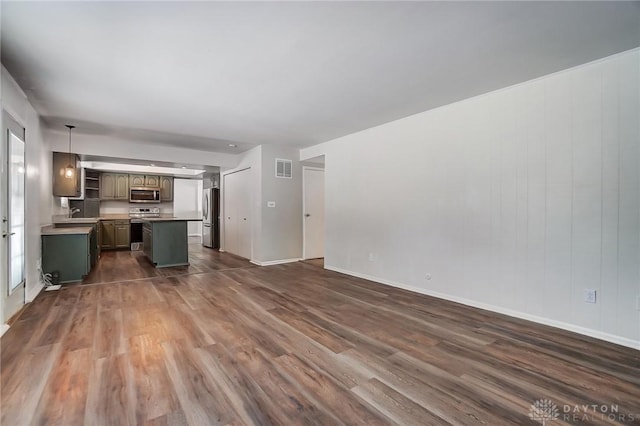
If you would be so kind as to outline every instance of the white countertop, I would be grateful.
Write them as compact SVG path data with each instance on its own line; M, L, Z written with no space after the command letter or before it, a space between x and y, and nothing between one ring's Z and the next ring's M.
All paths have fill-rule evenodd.
M95 224L99 222L100 218L72 218L58 217L54 217L53 219L53 223L56 224Z
M56 227L52 225L48 225L41 228L41 235L67 235L84 234L88 234L94 230L92 226L63 227Z

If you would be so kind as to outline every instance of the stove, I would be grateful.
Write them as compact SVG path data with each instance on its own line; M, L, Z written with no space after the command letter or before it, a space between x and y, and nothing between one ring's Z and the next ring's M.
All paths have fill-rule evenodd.
M131 222L135 223L137 218L140 219L152 217L160 217L160 209L157 207L150 208L138 207L131 207L129 211L129 215L131 219Z
M157 207L132 207L129 209L130 225L130 229L131 251L142 250L143 246L142 223L145 218L160 217L160 209Z

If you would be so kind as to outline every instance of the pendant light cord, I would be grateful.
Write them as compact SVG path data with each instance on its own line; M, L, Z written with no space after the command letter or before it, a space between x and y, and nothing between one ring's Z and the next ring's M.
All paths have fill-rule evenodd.
M71 132L74 127L75 129L75 126L71 125L65 125L69 130L69 141L68 160L70 166L71 164Z

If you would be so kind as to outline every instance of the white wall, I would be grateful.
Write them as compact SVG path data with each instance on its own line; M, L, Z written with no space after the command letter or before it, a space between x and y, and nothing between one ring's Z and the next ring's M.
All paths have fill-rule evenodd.
M326 153L326 267L481 307L539 321L640 348L640 312L635 308L640 292L640 84L640 50L636 50L349 135L300 152L303 159ZM598 303L589 305L582 300L585 287L598 290Z
M262 190L261 186L262 172L262 146L258 146L242 154L241 155L237 166L231 169L221 171L220 182L220 207L221 227L220 231L221 245L221 249L224 250L224 193L225 189L224 180L225 175L246 169L251 175L252 186L251 203L251 231L252 245L251 250L252 254L250 260L258 263L261 258L262 212L261 208L262 204Z
M294 148L271 145L263 145L262 154L262 211L261 262L274 262L302 258L302 170L299 160L299 150ZM292 160L292 179L275 178L275 158ZM268 201L274 201L277 205L273 208L267 206Z
M202 195L202 180L184 179L175 178L174 183L173 214L178 217L197 218L202 218L202 213L201 201ZM188 234L191 236L201 236L202 232L202 222L188 222Z
M260 265L264 265L296 260L300 259L302 254L302 185L301 165L298 159L300 151L294 148L271 145L261 145L244 154L237 168L221 171L221 217L224 217L224 176L239 170L250 168L252 183L252 252L251 261ZM293 179L275 178L275 158L291 159L293 163ZM221 231L221 245L224 250L224 219ZM267 207L268 201L275 201L276 208Z
M26 226L27 230L26 239L26 285L25 289L27 301L31 301L42 288L39 277L37 266L41 258L41 250L40 227L51 222L51 206L53 205L51 173L52 160L51 151L47 149L43 136L43 128L40 118L18 85L3 67L2 72L2 107L21 125L25 128L26 162Z

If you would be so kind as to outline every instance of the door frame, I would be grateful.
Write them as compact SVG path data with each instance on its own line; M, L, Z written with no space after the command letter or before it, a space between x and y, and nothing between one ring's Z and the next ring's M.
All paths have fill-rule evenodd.
M306 250L306 226L306 221L304 216L306 213L306 201L307 183L305 171L310 170L321 171L326 174L325 168L316 167L312 166L302 166L302 212L303 216L302 221L303 225L302 236L303 234L302 249L302 259L305 260L307 259ZM326 201L325 191L323 195ZM323 186L326 192L326 185ZM325 176L323 173L323 177Z
M26 259L27 253L27 248L26 201L27 193L26 188L27 182L25 170L24 180L25 190L24 199L25 225L23 246L24 252L24 275L22 283L14 289L10 289L9 277L10 269L8 263L10 254L8 250L8 245L4 238L1 238L2 247L0 250L0 272L3 284L0 288L0 324L2 324L0 331L1 336L7 327L4 320L5 316L10 317L19 311L26 303L27 291L26 293L27 265ZM0 202L0 217L4 213L9 214L9 178L8 174L9 136L10 131L22 140L24 145L24 159L25 169L27 168L27 151L26 128L19 120L15 119L9 110L3 107L0 113L2 117L0 123L3 132L0 147L0 194L5 203ZM18 293L22 294L20 306L13 312L8 312L8 302L11 297L16 298ZM12 131L20 129L18 133Z

